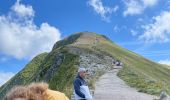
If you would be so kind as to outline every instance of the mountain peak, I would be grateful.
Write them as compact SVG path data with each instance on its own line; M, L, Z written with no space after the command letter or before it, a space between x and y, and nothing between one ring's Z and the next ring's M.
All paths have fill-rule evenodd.
M127 84L136 88L142 92L146 92L152 94L159 94L163 89L167 89L168 93L170 93L170 70L161 65L151 61L139 55L121 47L110 41L106 36L94 33L95 32L79 32L68 37L63 39L64 40L59 41L54 45L53 49L50 53L46 53L39 56L34 59L22 70L17 74L10 80L0 88L0 100L14 85L23 85L28 84L32 82L39 81L43 81L48 82L51 89L60 91L65 93L70 97L73 92L72 83L77 74L77 70L79 66L85 66L88 70L90 74L89 79L92 88L98 76L99 78L101 75L115 67L116 62L121 62L123 66L121 70L119 71L118 76L128 83Z
M104 40L109 40L110 42L109 38L106 37L106 36L94 33L95 32L78 32L80 33L76 33L70 36L63 39L64 40L59 41L56 43L55 44L53 48L53 50L60 47L67 45L75 45L73 46L78 45L76 46L81 45L92 45L97 42Z

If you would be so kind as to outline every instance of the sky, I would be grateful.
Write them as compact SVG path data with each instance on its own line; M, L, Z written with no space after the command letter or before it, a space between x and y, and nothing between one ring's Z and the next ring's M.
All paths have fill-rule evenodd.
M146 58L158 63L170 65L170 0L40 0L0 0L0 66L0 85L1 85L8 80L18 72L34 57L38 54L44 52L50 52L55 42L56 42L74 33L87 31L94 32L105 35L110 38L113 42Z

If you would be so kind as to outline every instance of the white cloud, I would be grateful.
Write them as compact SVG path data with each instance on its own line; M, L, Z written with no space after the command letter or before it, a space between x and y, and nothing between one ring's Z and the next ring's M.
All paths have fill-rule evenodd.
M14 73L10 72L0 72L0 87L2 85L6 82L12 77L14 76Z
M135 31L131 29L130 31L132 35L132 36L136 36L138 33Z
M117 6L116 5L114 9L109 7L103 6L103 4L101 0L89 0L88 2L88 6L89 4L92 8L93 6L94 11L101 16L103 20L109 22L110 21L109 14L111 14L115 11L117 11L119 7Z
M52 26L51 26L47 23L42 23L39 28L33 21L34 17L34 11L32 8L32 6L22 4L18 1L11 7L11 11L6 15L1 15L0 18L0 52L7 55L12 56L18 59L27 58L31 58L39 53L43 52L47 52L51 50L52 47L56 41L60 40L60 35L61 35L60 31L56 28Z
M157 63L168 65L170 65L170 60L166 59L167 60L161 60Z
M20 3L20 0L17 0L17 1L14 6L13 5L11 9L15 12L17 12L15 13L22 17L26 17L29 16L31 16L29 17L34 16L34 11L32 7L33 6L27 5L27 6Z
M0 63L6 62L8 59L7 57L0 57Z
M170 39L170 22L169 24L170 16L170 11L166 11L162 12L159 16L153 17L152 21L153 20L154 20L153 23L151 23L142 27L144 27L144 33L141 35L139 37L140 40L144 40L146 42L151 42L153 43L158 42L162 43L160 42L168 42Z
M130 15L141 14L143 10L143 8L141 4L140 6L140 2L135 0L130 0L129 2L125 1L126 9L123 14L124 14L124 16Z
M113 9L114 12L118 11L119 7L117 4Z
M158 1L159 0L142 0L145 7L150 7L155 5Z
M124 16L131 15L135 15L143 13L143 12L146 8L151 7L157 4L158 0L124 0L125 7L126 9L123 13Z
M115 31L113 32L119 32L120 30L118 26L116 26L118 25L114 26L113 30Z

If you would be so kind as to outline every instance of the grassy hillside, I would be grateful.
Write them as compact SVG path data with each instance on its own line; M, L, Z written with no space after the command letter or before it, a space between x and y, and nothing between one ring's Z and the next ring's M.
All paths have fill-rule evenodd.
M0 100L1 100L8 90L10 89L15 85L21 85L28 84L33 81L33 79L36 73L40 68L41 67L39 67L44 59L48 54L49 53L43 53L39 55L32 59L29 64L26 65L24 69L23 69L18 73L11 79L5 84L0 87Z
M49 83L49 88L55 90L65 93L68 97L71 97L72 92L73 94L72 84L73 80L76 76L77 75L77 71L78 67L77 67L79 63L79 56L77 55L72 54L68 52L68 48L66 47L60 47L62 48L57 48L50 52L47 56L43 63L42 62L41 68L38 72L36 76L37 81L44 81L48 83ZM58 67L57 64L60 59L56 59L59 58L58 55L63 55L61 56L62 60L61 63ZM48 75L50 75L49 77L45 77ZM52 68L54 69L51 69ZM50 70L52 71L49 71ZM40 77L37 77L38 76Z
M104 40L98 42L95 47L98 50L104 53L108 54L117 59L118 59L123 62L124 66L124 68L120 71L118 75L124 80L131 86L135 87L139 89L139 91L145 92L151 94L159 94L161 90L167 90L170 94L170 70L164 67L157 63L153 62L138 55L128 50L124 49L117 45L112 42L111 42L106 39L107 40L102 39ZM98 38L102 38L102 36L98 36Z
M77 66L76 66L78 63L78 56L72 54L66 53L65 55L65 59L64 61L55 74L50 80L49 82L49 86L51 89L60 91L64 93L68 96L70 97L73 92L72 86L73 88L72 83L73 81L76 76L77 70Z
M84 32L86 33L77 33L70 36L56 43L50 53L45 53L41 54L34 58L31 62L27 64L25 68L21 71L5 84L0 88L0 98L2 98L7 91L12 87L15 85L20 85L29 84L30 82L39 81L44 81L48 82L51 89L57 90L66 93L66 95L70 97L73 91L72 88L72 82L76 75L77 67L79 64L79 55L71 54L73 53L69 52L70 47L79 48L81 48L81 50L89 51L91 53L96 53L110 56L115 59L119 60L124 63L123 64L123 68L118 74L118 76L122 78L126 83L133 87L137 88L139 91L144 92L151 94L159 94L161 90L167 90L170 94L170 69L161 65L151 61L141 56L121 47L117 45L111 41L106 37L102 35L97 35L99 34Z
M166 68L170 69L170 66L165 64L160 64Z
M44 81L48 83L49 83L49 87L54 90L57 90L63 92L69 97L70 97L73 92L72 87L72 82L73 80L76 76L77 67L78 63L78 56L76 55L71 54L66 51L68 51L67 48L61 48L63 49L58 49L54 50L48 54L46 53L41 54L34 58L30 63L26 65L26 67L17 74L9 81L0 88L0 96L1 100L8 90L12 88L13 86L18 85L24 85L28 84L32 82L41 81L39 82ZM57 70L53 69L52 70L53 72L47 72L55 65L56 61L56 56L60 54L63 54L63 61L62 61L60 66L57 66ZM45 77L50 73L51 74L50 77L51 78ZM48 78L48 80L46 79ZM56 71L53 71L54 70Z
M162 65L151 61L139 55L121 47L117 45L111 41L106 37L102 35L100 35L93 33L91 37L88 37L89 41L88 39L85 44L83 41L84 41L84 38L80 38L79 41L80 42L73 45L73 46L86 49L86 50L90 50L96 52L102 52L103 54L112 56L114 58L119 60L123 62L124 66L122 70L118 73L118 76L123 79L126 83L133 87L137 88L139 91L144 92L151 94L159 95L159 93L163 90L169 91L167 92L170 93L170 69L167 68Z

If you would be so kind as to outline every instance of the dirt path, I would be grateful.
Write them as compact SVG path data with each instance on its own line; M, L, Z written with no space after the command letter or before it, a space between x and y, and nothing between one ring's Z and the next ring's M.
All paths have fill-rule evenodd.
M94 100L153 100L157 97L143 93L137 92L137 90L128 86L129 85L126 85L124 81L120 79L117 75L119 69L115 69L113 70L112 70L105 74L101 77L100 77L98 81L96 82L95 87L96 88L94 94Z

